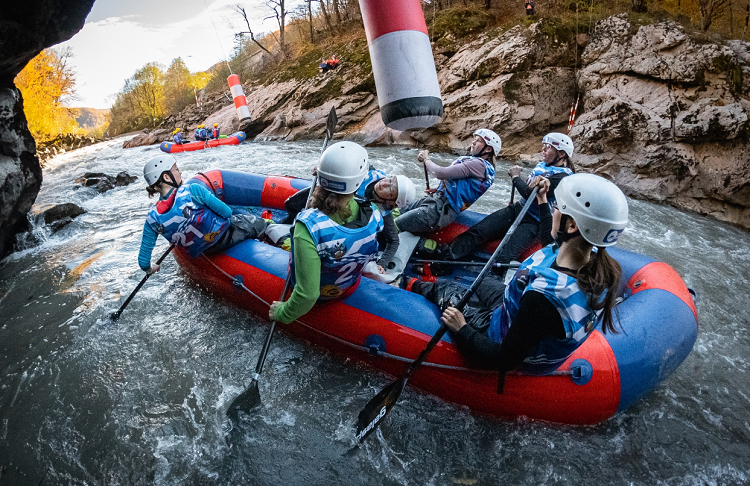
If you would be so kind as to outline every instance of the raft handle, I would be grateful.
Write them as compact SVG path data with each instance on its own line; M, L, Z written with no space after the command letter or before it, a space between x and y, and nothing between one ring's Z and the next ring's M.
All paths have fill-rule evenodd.
M570 365L571 380L578 385L585 385L590 381L593 375L593 367L586 359L577 359Z
M385 341L383 337L379 335L374 334L368 336L365 341L364 347L368 349L368 353L373 356L377 356L381 353L385 353L386 349L386 345Z

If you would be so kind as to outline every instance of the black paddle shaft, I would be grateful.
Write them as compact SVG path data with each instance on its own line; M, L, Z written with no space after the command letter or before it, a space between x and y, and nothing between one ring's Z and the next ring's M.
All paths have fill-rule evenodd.
M127 306L134 297L135 295L145 283L152 274L153 273L146 273L146 274L137 286L122 305L118 311L110 315L111 320L116 321ZM156 264L160 265L162 262L173 249L175 247L175 243L172 243L162 256L157 260Z
M410 365L402 377L388 385L365 406L358 417L357 438L361 442L376 429L398 400L409 378L421 365L448 330L446 326L442 325L418 356ZM470 287L455 307L459 312L463 310L495 262L499 257L500 253L524 217L532 203L539 189L537 186L531 193L521 211L492 255Z

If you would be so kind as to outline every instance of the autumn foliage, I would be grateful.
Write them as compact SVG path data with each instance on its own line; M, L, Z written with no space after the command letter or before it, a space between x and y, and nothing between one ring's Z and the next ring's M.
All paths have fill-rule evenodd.
M166 69L160 63L148 63L141 68L130 78L126 80L123 89L115 95L115 100L111 109L109 133L114 135L156 126L170 113L176 113L195 101L194 89L199 90L206 86L210 78L206 72L191 73L180 57L172 61L171 65Z
M15 84L22 93L24 100L24 110L30 131L37 141L46 141L62 134L83 133L75 119L79 111L65 105L74 99L76 82L75 75L68 61L72 57L70 49L45 49L33 59L26 66L15 78Z

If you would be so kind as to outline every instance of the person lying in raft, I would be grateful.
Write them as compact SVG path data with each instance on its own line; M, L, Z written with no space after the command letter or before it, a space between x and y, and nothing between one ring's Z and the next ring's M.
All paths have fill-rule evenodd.
M377 262L381 274L387 270L395 267L394 257L399 247L398 228L397 230L392 212L396 208L403 208L416 199L416 189L414 183L407 177L402 175L390 176L370 165L366 176L354 195L357 202L366 204L374 203L382 214L384 223L384 231L380 234L386 247ZM285 202L285 209L289 213L285 221L291 223L300 211L304 209L309 193L309 189L304 189L289 197Z
M378 250L377 235L383 228L383 218L379 210L371 203L358 203L354 196L368 174L368 155L364 147L352 142L336 142L322 154L317 174L318 185L312 195L311 208L303 211L297 216L293 231L290 267L294 284L293 290L287 302L274 301L269 310L269 319L289 323L307 313L318 301L325 302L344 298L354 291L358 285L365 265L375 257Z
M486 243L503 238L521 210L532 189L529 184L534 178L541 176L550 180L551 184L550 192L547 196L550 205L555 205L555 189L563 178L573 174L575 170L571 159L574 149L572 140L566 135L558 133L549 133L542 139L542 161L536 165L524 182L521 178L521 167L513 166L508 173L512 180L512 184L521 196L517 202L492 213L448 244L438 246L433 240L427 240L418 245L417 249L422 257L455 260L472 254ZM539 217L540 207L534 202L497 259L499 263L507 263L520 258L527 251L540 243ZM506 269L501 269L499 273L504 275Z
M159 271L160 265L151 263L151 257L158 235L164 236L167 240L184 248L190 256L196 257L204 252L208 254L223 251L246 239L261 237L270 226L269 222L251 215L242 214L232 215L232 209L202 185L198 184L183 185L180 171L173 156L166 154L151 158L144 166L144 178L148 184L147 191L150 197L158 193L160 199L149 211L144 225L142 239L138 259L139 266L149 274Z
M466 306L463 313L450 306L444 310L441 320L451 331L459 349L482 365L499 370L501 386L506 372L516 369L533 374L547 374L553 372L585 341L600 318L603 332L616 332L612 315L622 267L607 253L606 248L615 244L628 221L628 207L626 197L615 184L593 174L574 174L562 180L557 189L557 201L559 210L555 210L551 223L555 243L538 251L522 263L506 288L498 279L485 279L479 287L476 296L480 304L474 307ZM418 293L437 303L458 301L463 291L449 283L411 281L411 291ZM541 194L539 202L542 208L546 194Z
M459 213L471 206L479 197L487 191L494 181L495 171L494 161L501 148L501 138L489 129L480 129L475 132L469 155L460 157L447 167L440 167L432 162L427 151L421 151L418 156L418 162L425 165L427 171L441 180L437 189L428 191L428 195L403 208L396 223L400 231L415 234L421 234L439 229L451 223L457 218Z
M174 142L179 145L183 145L184 141L182 137L181 130L180 128L175 128L173 132L172 133Z

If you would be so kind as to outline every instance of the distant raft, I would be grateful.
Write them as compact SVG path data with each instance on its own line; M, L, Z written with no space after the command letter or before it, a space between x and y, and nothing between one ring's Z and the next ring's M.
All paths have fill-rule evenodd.
M442 120L443 106L429 36L419 0L359 0L365 28L382 120L387 127L398 130L431 127Z
M182 144L177 144L173 142L164 141L160 144L160 148L163 152L170 153L178 153L188 151L193 151L216 147L222 145L237 145L245 140L246 136L244 132L240 131L226 137L227 138L214 139L203 142L203 141L190 142Z

